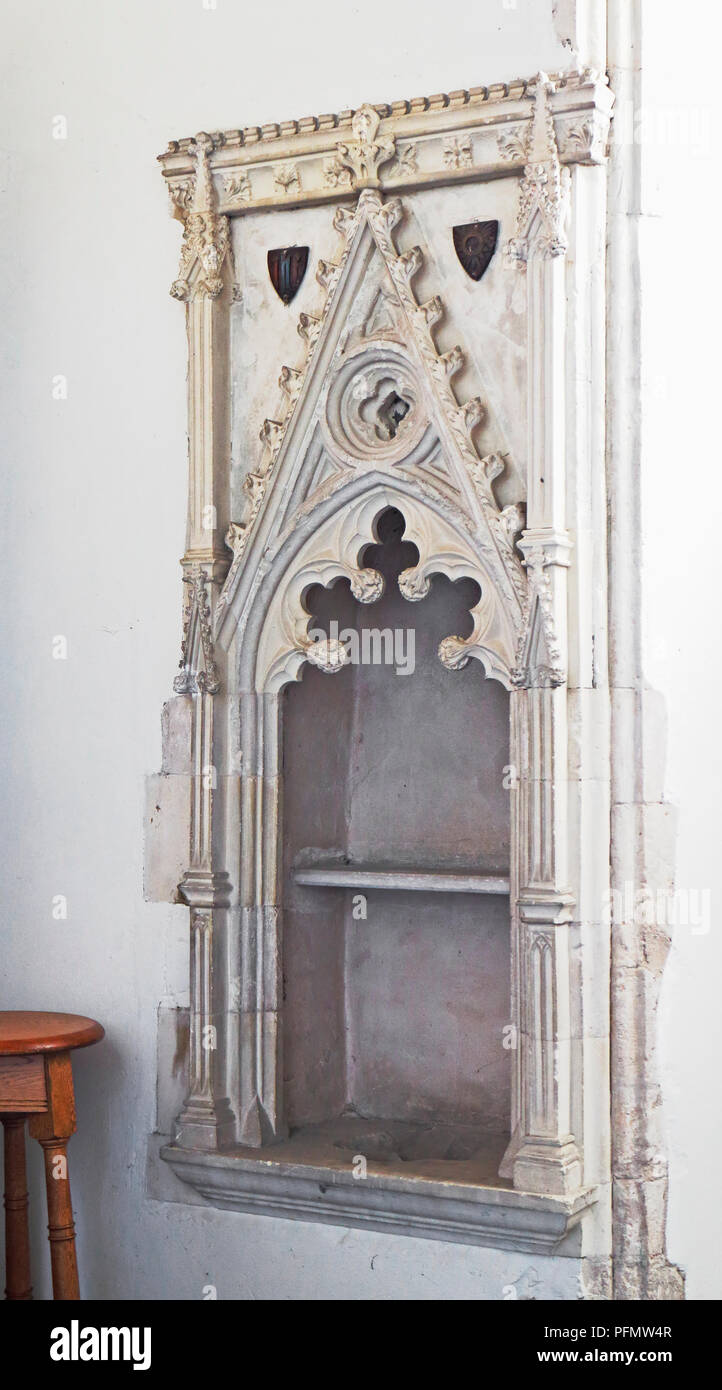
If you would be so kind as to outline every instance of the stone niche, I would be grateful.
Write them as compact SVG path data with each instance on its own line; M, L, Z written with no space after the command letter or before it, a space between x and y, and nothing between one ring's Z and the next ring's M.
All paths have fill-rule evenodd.
M161 1157L206 1200L240 1210L545 1252L608 1254L608 930L598 907L609 864L609 798L598 754L608 734L608 702L598 680L606 634L592 575L604 561L603 433L594 426L603 404L603 173L611 97L604 80L574 72L302 121L174 141L160 161L184 238L173 295L186 305L189 358L189 492L181 666L165 716L164 774L154 782L146 868L150 895L189 905L190 1026L187 1093Z
M449 672L438 659L438 644L449 633L471 628L470 609L479 596L474 581L434 578L428 597L411 609L398 590L398 574L415 563L416 547L402 540L403 518L390 510L377 520L379 539L361 558L385 577L384 595L373 605L359 605L346 582L308 595L317 630L357 631L360 657L367 632L369 663L348 665L333 677L307 665L301 682L286 688L283 718L284 1090L288 1126L340 1125L335 1144L385 1161L424 1162L497 1152L497 1167L509 1138L511 1095L510 1051L503 1046L510 996L509 851L508 694L473 661L462 672ZM373 649L372 634L385 634Z

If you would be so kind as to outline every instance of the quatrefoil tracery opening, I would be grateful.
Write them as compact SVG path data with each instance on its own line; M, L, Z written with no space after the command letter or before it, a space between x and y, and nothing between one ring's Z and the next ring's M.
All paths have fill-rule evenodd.
M380 441L387 442L395 438L400 427L412 408L412 402L400 393L393 377L383 377L375 383L372 391L359 404L359 417L369 428L369 439L373 442L371 430Z
M325 411L324 425L331 447L359 461L400 461L414 451L428 423L421 402L421 389L414 370L406 357L394 347L376 345L374 349L351 357L343 363L329 389Z

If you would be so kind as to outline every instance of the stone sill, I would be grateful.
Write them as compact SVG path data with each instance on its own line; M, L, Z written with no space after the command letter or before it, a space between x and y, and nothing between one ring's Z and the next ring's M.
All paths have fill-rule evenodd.
M380 1171L380 1165L370 1165L366 1179L355 1179L348 1165L295 1161L279 1156L261 1156L249 1149L208 1153L166 1144L159 1153L179 1179L216 1207L260 1215L361 1228L388 1233L548 1255L561 1252L558 1248L596 1199L596 1188L584 1189L569 1198L518 1192L498 1179L498 1185L479 1185L463 1180L410 1176Z

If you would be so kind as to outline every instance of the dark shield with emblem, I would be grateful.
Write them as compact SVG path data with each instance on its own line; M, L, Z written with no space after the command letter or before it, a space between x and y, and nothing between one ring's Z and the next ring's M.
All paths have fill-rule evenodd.
M274 288L284 304L289 304L295 296L303 280L308 265L309 248L305 245L269 250L267 258L269 273Z
M496 220L454 226L453 231L454 246L459 260L466 273L475 281L479 281L486 271L497 246L499 224Z

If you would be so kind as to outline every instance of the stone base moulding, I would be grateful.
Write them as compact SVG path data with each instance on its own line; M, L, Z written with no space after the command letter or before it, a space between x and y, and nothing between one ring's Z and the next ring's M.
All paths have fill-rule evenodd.
M214 1205L235 1211L372 1230L393 1234L553 1255L595 1201L595 1190L579 1190L574 1197L565 1198L455 1182L449 1183L372 1173L357 1181L350 1172L274 1159L271 1149L261 1162L257 1157L220 1153L211 1157L168 1145L160 1154L182 1181L189 1184Z

